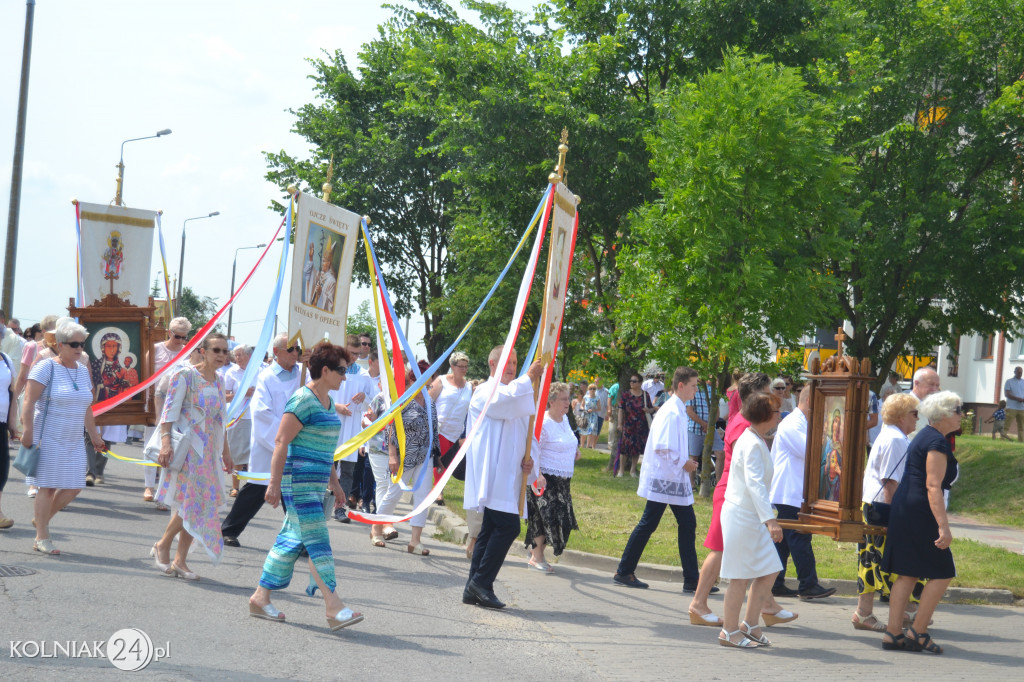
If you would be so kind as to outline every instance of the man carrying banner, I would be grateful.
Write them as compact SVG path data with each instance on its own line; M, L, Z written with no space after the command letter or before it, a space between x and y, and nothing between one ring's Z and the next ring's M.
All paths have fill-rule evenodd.
M505 606L493 593L493 583L513 542L520 532L519 502L523 476L529 473L528 482L536 477L541 488L544 484L535 458L529 466L524 459L526 443L529 436L529 417L536 412L533 382L540 380L544 367L542 362L533 363L525 376L516 379L516 353L511 351L503 371L497 367L504 347L496 346L489 355L490 378L476 389L469 408L467 427L471 429L494 391L487 413L471 441L467 451L464 508L483 512L482 526L474 549L468 580L463 595L463 603L498 609Z
M275 439L287 402L301 384L302 371L297 363L302 350L297 343L289 347L287 333L282 333L275 337L272 344L274 361L258 375L249 408L252 418L249 464L250 474L269 474ZM238 492L231 510L222 524L222 533L225 546L240 547L238 537L263 505L268 479L255 478L246 482Z

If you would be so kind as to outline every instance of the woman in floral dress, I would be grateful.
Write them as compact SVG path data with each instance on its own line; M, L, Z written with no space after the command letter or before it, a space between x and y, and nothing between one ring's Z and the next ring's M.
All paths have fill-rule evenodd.
M158 570L164 575L197 582L200 577L187 568L186 559L193 540L198 541L210 556L214 565L218 564L224 548L218 509L225 500L219 467L231 471L232 462L225 436L226 406L223 384L216 371L228 361L228 347L225 335L214 333L205 338L201 347L202 361L195 365L179 366L171 376L160 424L161 433L160 466L165 467L157 497L158 501L170 506L172 515L162 537L155 543L151 552ZM166 470L173 457L171 427L191 438L190 450L180 471ZM178 539L176 554L171 560L170 551L175 535Z
M621 477L628 467L631 477L636 477L636 468L638 460L642 455L645 448L649 430L645 409L645 394L641 387L641 379L639 375L634 373L630 378L630 390L620 394L619 408L622 412L622 433L620 441L620 455L619 470L617 476Z

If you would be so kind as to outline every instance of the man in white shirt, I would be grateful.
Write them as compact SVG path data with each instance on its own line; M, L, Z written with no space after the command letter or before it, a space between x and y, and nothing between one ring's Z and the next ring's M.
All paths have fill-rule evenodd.
M1017 365L1014 369L1014 377L1005 381L1004 390L1007 403L1006 408L1007 422L1016 423L1018 442L1024 442L1024 379L1022 379L1022 367Z
M800 393L797 407L779 425L771 449L774 470L769 498L776 509L778 519L795 520L804 499L805 456L808 424L810 388L806 386ZM798 593L801 599L807 600L828 597L835 593L835 588L825 588L819 584L816 572L816 563L811 544L811 535L783 529L783 540L775 544L783 567L776 577L772 592L774 596L794 596ZM797 570L799 589L796 593L785 585L786 564L791 554Z
M298 344L289 346L286 332L275 337L273 344L274 363L259 373L250 405L252 430L250 444L249 471L253 474L269 474L276 435L288 401L301 385L302 372L298 362L302 350ZM231 510L222 524L222 533L225 546L240 547L238 537L263 505L268 480L257 479L247 481L239 491Z
M923 401L927 396L940 391L940 379L936 371L930 367L924 367L919 369L914 373L912 389L907 393L912 393L919 401ZM911 441L921 429L928 425L928 420L924 417L919 415L915 430L910 436Z
M250 410L247 405L243 412L227 432L228 444L235 469L239 471L246 471L249 460L251 439L251 415ZM225 374L224 379L226 398L229 404L235 399L235 395L240 387L253 351L252 347L239 344L231 352L234 362ZM237 475L232 475L232 496L238 496L239 481ZM251 400L255 390L255 384L247 389L244 400Z
M641 385L642 390L647 394L651 407L655 404L658 394L662 392L665 388L663 383L664 373L656 371L649 371L646 378Z
M361 347L359 337L350 333L346 338L346 348L353 359L338 390L329 392L341 422L337 444L339 447L356 435L362 430L361 421L362 415L368 402L367 394L371 392L371 381L354 361L359 355ZM362 467L357 468L358 451L335 463L335 469L344 495L335 498L334 519L342 523L351 523L345 510L346 502L349 508L356 509L362 477Z
M700 576L695 543L696 520L692 505L694 501L690 473L698 468L696 460L689 456L688 435L688 418L685 403L693 399L697 389L698 377L695 369L680 367L675 370L672 380L672 395L655 414L646 444L637 494L647 499L643 515L630 536L613 579L614 583L635 588L647 588L648 584L636 579L634 572L650 537L658 526L666 507L670 507L678 523L678 549L684 576L683 593L695 593Z
M608 399L609 397L608 390L603 387L602 379L598 376L595 380L596 390L595 394L598 400L598 426L596 435L600 435L604 423L608 415Z
M533 382L539 380L544 367L543 363L535 362L524 376L516 378L517 357L513 349L504 368L497 367L504 347L496 346L489 355L490 378L477 387L471 400L467 420L467 430L471 430L481 412L487 407L487 412L467 451L464 502L465 509L481 511L484 516L472 557L468 580L463 595L463 603L498 609L505 607L493 591L493 584L509 550L521 530L519 506L523 478L528 472L543 488L543 477L539 475L538 458L531 458L532 468L524 458L529 429L529 416L536 414ZM494 395L488 406L492 391Z

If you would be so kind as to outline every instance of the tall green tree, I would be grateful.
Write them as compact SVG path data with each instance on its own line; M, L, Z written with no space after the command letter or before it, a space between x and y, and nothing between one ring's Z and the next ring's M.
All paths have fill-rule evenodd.
M176 315L187 318L192 324L192 328L195 332L207 324L219 308L215 298L198 294L190 287L184 286ZM214 325L213 331L223 333L223 324Z
M851 254L829 254L823 265L849 285L837 291L838 318L851 320L854 330L848 352L872 359L882 378L898 356L913 349L926 351L958 334L1020 328L1024 289L1024 204L1020 201L1024 101L1024 4L1009 0L926 0L919 2L830 0L820 3L820 21L808 35L820 56L808 79L844 112L836 148L854 159L858 170L852 199L861 216L844 235L853 246Z
M749 359L767 357L770 343L791 343L833 311L839 280L820 268L821 257L848 249L839 237L840 225L852 219L845 207L845 192L851 176L849 163L831 149L834 112L808 89L798 70L730 51L721 67L657 100L662 117L658 129L648 136L658 198L635 213L631 226L633 239L619 254L622 299L619 309L624 331L650 336L652 354L668 369L680 364L696 365L703 376L719 378L718 390L724 389L730 369ZM711 432L704 449L704 471L710 471ZM712 394L710 424L717 418L717 390ZM711 494L707 476L700 494Z

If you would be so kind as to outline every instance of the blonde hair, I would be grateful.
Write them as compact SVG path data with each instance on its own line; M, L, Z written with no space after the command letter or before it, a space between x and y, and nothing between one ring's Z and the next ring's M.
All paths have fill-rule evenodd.
M919 401L913 394L906 394L900 393L889 396L882 405L881 410L881 417L883 424L892 425L896 425L910 412L917 408Z

